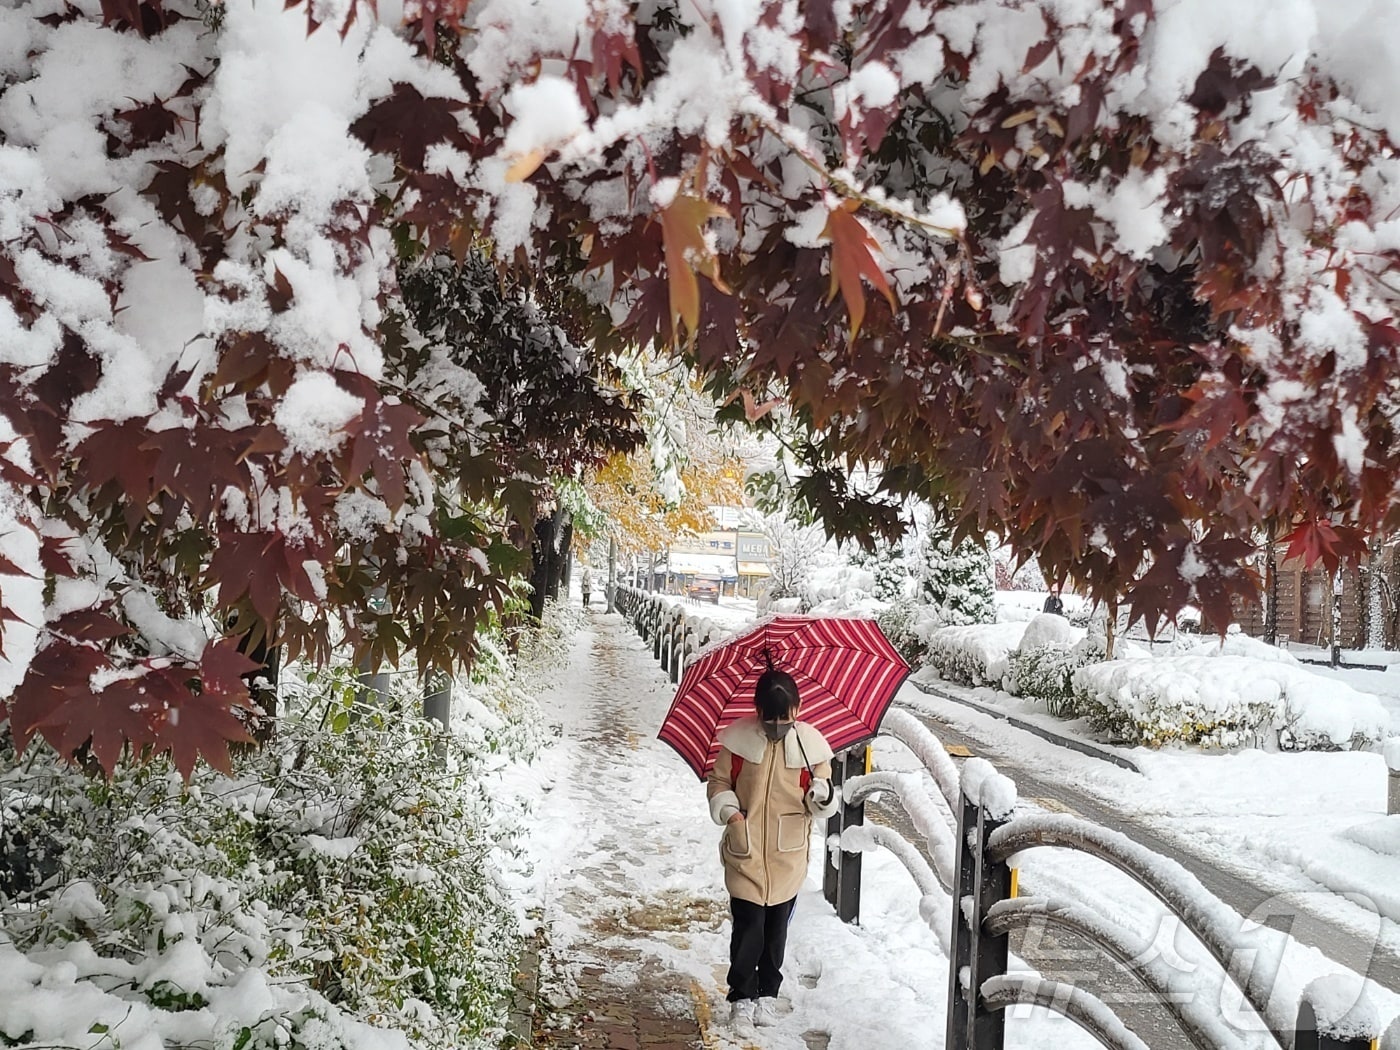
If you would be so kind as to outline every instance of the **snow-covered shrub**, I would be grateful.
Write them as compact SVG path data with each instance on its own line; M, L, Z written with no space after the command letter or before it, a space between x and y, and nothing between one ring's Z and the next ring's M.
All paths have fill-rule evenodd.
M1270 662L1277 662L1302 669L1302 663L1291 652L1245 634L1238 625L1231 625L1224 637L1212 636L1203 640L1198 638L1180 639L1178 644L1181 651L1187 654L1207 657L1234 656Z
M1288 750L1372 747L1380 740L1388 720L1378 700L1340 682L1324 679L1286 662L1229 655L1183 655L1109 661L1083 667L1072 674L1073 709L1098 727L1130 743L1156 747L1172 743L1197 744L1214 747L1275 746Z
M928 651L927 644L917 628L928 614L925 608L917 605L910 599L905 598L891 604L877 614L876 620L882 631L894 647L913 668L917 669L927 662Z
M815 615L838 616L874 616L885 604L874 597L875 579L873 573L866 568L841 562L818 564L812 568L803 587L803 610Z
M1065 617L1055 614L1041 613L1030 620L1026 625L1020 641L1019 648L1025 650L1047 646L1056 646L1067 648L1075 646L1086 637L1086 632L1073 626Z
M1026 627L1025 623L985 624L937 627L930 624L921 625L920 631L927 645L928 662L937 668L941 676L947 680L974 687L985 685L999 686L1006 671L1007 653L1019 645Z
M121 764L110 780L95 780L39 749L20 762L6 732L0 744L0 805L23 814L29 879L0 886L0 973L43 989L75 984L91 1010L77 1018L30 1016L13 996L0 997L0 1033L97 1050L138 1044L146 1031L161 1041L226 1050L493 1046L519 943L519 923L501 886L500 873L510 862L513 829L490 797L490 772L540 743L530 712L509 685L477 690L470 704L488 714L447 734L414 714L420 699L405 686L381 708L354 707L355 676L344 672L284 678L278 732L266 749L238 757L231 777L200 766L187 786L163 758L141 765Z
M1014 695L1041 700L1052 715L1069 716L1072 698L1071 677L1078 668L1103 659L1106 652L1106 641L1101 633L1082 631L1072 626L1066 618L1052 614L1041 614L1028 623L1019 646L1007 654L1007 670L1003 680L1003 688Z
M858 547L849 554L852 563L870 572L873 578L872 593L880 601L893 604L899 601L912 599L913 574L902 545L886 543L880 543L870 552Z

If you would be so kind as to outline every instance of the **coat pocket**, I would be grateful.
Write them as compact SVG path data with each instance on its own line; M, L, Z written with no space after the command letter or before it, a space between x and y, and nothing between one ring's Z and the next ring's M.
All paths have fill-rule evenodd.
M778 819L778 837L777 848L779 852L792 852L805 850L808 844L810 827L810 820L806 813L793 813L789 814L781 814Z
M739 820L726 825L724 829L722 855L740 858L748 857L751 851L750 846L748 820Z

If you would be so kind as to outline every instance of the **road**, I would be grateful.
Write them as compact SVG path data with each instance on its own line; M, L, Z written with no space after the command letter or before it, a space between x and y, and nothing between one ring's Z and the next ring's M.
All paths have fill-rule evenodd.
M1072 813L1126 835L1150 849L1182 864L1213 894L1246 917L1278 897L1278 888L1216 867L1210 860L1193 854L1178 841L1140 823L1132 815L1028 765L1005 745L1005 729L985 738L951 726L928 713L914 712L952 753L961 750L983 757L1016 782L1020 797L1047 810ZM1013 940L1012 950L1048 977L1077 984L1110 1002L1126 1023L1154 1050L1187 1050L1192 1046L1162 1005L1151 1002L1133 977L1087 943L1059 940L1049 933ZM1291 932L1299 941L1312 946L1343 966L1368 976L1387 989L1400 992L1400 955L1321 915L1313 914L1292 923ZM914 842L922 842L896 804L867 807L872 820L893 825ZM1034 894L1034 886L1023 881L1022 894Z

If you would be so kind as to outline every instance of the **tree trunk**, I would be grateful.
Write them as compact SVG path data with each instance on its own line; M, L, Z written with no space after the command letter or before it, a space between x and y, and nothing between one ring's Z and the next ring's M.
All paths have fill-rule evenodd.
M258 747L267 744L274 736L278 711L278 690L281 650L273 641L273 627L245 632L239 639L236 649L261 666L241 676L249 689L250 697L260 712L253 722L252 735Z
M1277 555L1272 526L1270 528L1267 541L1265 571L1265 594L1264 641L1270 645L1277 645L1278 629L1278 591L1279 587Z
M557 598L561 583L565 578L573 528L571 517L562 507L550 515L538 519L534 528L534 540L532 546L532 567L530 579L532 590L530 602L532 615L538 620L543 618L546 602Z
M1384 549L1379 537L1373 537L1369 549L1365 578L1366 590L1365 611L1366 633L1365 646L1372 649L1383 649L1386 644L1385 619L1385 598L1383 588L1383 571Z
M612 535L609 539L608 570L608 578L606 594L606 612L612 614L615 610L615 598L617 586L617 558L618 550L616 538Z
M1341 602L1343 591L1343 576L1340 568L1333 573L1330 613L1330 665L1337 668L1340 664L1341 638Z

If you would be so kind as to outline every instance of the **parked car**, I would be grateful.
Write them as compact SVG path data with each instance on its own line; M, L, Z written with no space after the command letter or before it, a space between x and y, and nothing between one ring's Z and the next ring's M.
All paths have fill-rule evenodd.
M694 579L688 583L685 590L686 596L695 601L706 600L718 605L719 597L719 582L712 579Z

